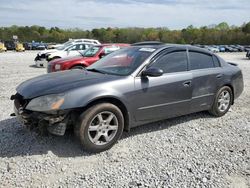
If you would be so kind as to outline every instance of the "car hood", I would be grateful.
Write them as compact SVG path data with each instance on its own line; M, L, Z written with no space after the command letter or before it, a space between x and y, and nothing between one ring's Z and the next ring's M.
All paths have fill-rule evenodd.
M39 54L43 54L52 53L58 51L57 49L51 49L47 50L48 49L44 50L43 50L38 53Z
M67 52L65 51L59 51L57 50L48 54L52 57L57 56L66 56L67 54Z
M70 71L57 72L44 75L33 78L22 83L16 88L17 92L18 93L24 97L24 99L30 99L41 96L45 95L61 93L80 87L82 87L92 85L98 83L105 82L121 78L119 76L103 74L99 73L81 70L68 70Z
M69 57L57 59L51 61L51 63L55 63L58 64L70 61L80 61L86 59L80 55L79 56Z

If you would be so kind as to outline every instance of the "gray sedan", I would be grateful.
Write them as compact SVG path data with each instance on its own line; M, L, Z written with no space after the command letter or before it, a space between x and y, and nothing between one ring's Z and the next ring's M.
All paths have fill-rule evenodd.
M184 45L172 45L139 43L110 54L84 70L71 70L43 75L24 82L17 87L17 93L10 98L14 101L15 114L25 126L32 129L47 130L52 134L63 135L67 128L72 128L85 149L94 152L100 152L111 148L118 140L124 130L129 130L133 127L151 122L201 111L208 111L213 115L219 117L227 113L230 107L243 91L243 79L241 70L233 63L228 63L216 55L203 49Z

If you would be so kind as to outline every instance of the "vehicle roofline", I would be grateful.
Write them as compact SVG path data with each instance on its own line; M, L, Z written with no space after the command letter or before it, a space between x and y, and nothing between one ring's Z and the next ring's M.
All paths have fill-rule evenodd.
M131 76L136 77L138 77L137 76L145 66L149 64L151 59L156 55L162 51L165 50L173 48L175 50L181 49L185 49L189 51L189 50L193 51L192 50L199 52L205 53L207 54L214 55L214 53L213 53L208 50L201 48L190 45L176 44L165 44L163 45L149 45L131 46L132 47L138 47L143 48L145 47L156 48L155 52L154 52L136 69L132 74L131 72Z

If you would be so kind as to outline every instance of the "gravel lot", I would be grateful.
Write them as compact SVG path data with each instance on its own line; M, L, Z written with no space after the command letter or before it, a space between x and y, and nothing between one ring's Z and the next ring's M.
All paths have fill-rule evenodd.
M237 62L243 71L245 87L242 95L235 103L228 114L221 118L215 118L204 112L194 114L146 125L132 129L130 133L124 133L122 138L111 150L98 154L89 154L82 150L80 145L74 138L73 133L69 132L63 137L51 136L42 137L26 130L15 119L8 116L13 112L13 104L9 99L10 95L15 93L15 87L23 81L46 72L44 68L35 68L33 60L37 52L26 52L22 53L9 52L0 54L0 187L174 187L234 187L245 188L250 187L250 60L245 59L245 53L231 53L219 54L228 61Z

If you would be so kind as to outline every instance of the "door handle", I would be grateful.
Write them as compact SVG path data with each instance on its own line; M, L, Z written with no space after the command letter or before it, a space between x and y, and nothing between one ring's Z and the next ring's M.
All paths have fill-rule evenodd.
M182 84L186 87L190 87L191 85L191 81L187 81Z
M222 78L223 75L221 74L219 74L215 77L219 79Z

